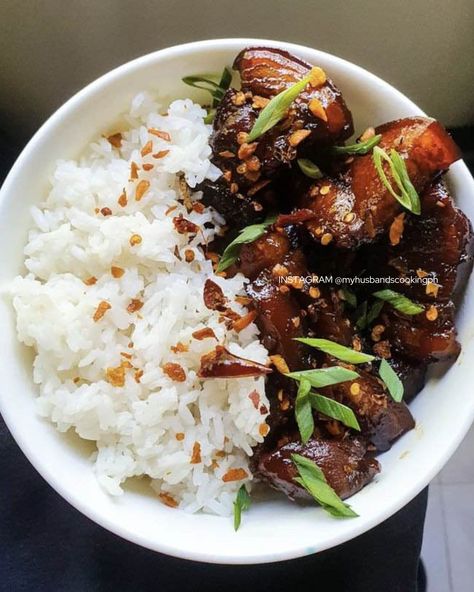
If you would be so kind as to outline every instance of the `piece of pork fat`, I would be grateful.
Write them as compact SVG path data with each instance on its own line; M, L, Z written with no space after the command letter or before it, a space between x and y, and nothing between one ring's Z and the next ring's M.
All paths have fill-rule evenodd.
M271 97L303 78L310 72L311 66L285 52L269 48L249 48L237 56L234 66L241 74L243 87L241 91L230 89L226 92L217 109L210 141L213 153L212 162L221 169L224 175L215 182L206 181L201 186L204 204L212 206L226 217L227 222L241 227L260 217L263 211L274 199L271 180L287 169L302 148L312 147L316 148L343 141L353 133L352 118L339 91L322 71L319 80L306 88L294 102L286 117L254 142L248 143L246 137L253 127L258 116ZM262 76L254 79L251 74L256 64Z
M366 445L362 439L348 436L341 440L313 437L304 445L296 438L273 450L262 452L259 456L256 469L257 475L266 481L274 488L283 492L291 499L311 499L308 493L299 485L293 479L299 475L291 458L291 454L299 454L315 462L323 472L328 483L342 499L348 498L364 487L380 470L380 466L377 460L367 455Z
M324 244L329 241L337 247L352 248L371 241L380 234L388 231L396 216L403 211L402 206L390 193L381 180L374 165L372 153L361 156L354 156L343 173L333 178L326 178L316 181L300 200L299 206L313 210L316 215L314 219L307 222L306 226L315 240ZM459 150L445 129L435 120L424 117L411 117L390 122L376 128L375 132L382 135L379 146L387 151L395 148L405 162L409 176L417 192L421 194L441 172L445 170L460 157ZM384 169L389 180L394 184L393 180L385 162Z

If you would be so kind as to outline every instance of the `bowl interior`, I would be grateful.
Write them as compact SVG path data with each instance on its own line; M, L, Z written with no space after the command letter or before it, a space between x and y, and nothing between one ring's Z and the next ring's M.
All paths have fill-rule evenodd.
M3 415L13 435L34 466L59 493L90 518L123 537L157 551L195 560L228 563L256 563L292 558L323 550L352 538L371 528L395 512L417 494L435 475L453 452L467 431L474 416L474 400L470 386L474 381L474 365L467 362L474 353L474 283L471 278L458 317L459 337L463 347L462 355L445 375L430 380L411 406L418 427L398 441L390 451L380 456L382 472L375 481L351 499L351 504L361 517L350 520L334 520L316 507L299 507L280 496L270 494L255 502L245 515L241 529L234 534L231 520L207 515L190 515L165 507L156 500L144 479L130 484L122 497L114 499L104 493L95 480L89 459L92 446L73 435L62 435L35 413L35 388L31 375L32 353L16 342L13 311L8 296L0 298L0 375L0 404ZM183 75L220 71L224 65L230 65L240 49L250 44L281 46L309 61L322 66L341 89L353 113L357 130L395 118L423 113L412 102L387 84L364 70L328 54L304 47L261 40L216 40L180 46L151 54L118 68L87 87L62 107L41 129L23 152L2 188L0 203L0 250L3 254L0 270L0 289L4 295L12 278L22 272L23 249L31 222L29 207L41 200L48 187L48 178L57 159L76 158L87 144L100 134L115 130L120 114L126 111L132 97L141 90L148 90L166 98L191 96L196 99L207 98L180 82ZM456 163L449 174L449 183L459 206L474 221L473 180L463 163Z

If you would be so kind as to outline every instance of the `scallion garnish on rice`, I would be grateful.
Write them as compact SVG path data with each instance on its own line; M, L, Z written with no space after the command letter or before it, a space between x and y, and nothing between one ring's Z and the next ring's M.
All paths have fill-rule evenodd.
M247 510L250 506L251 500L250 496L244 484L239 489L235 500L233 505L234 507L234 530L237 531L241 524L241 518L242 512Z
M215 76L209 77L202 75L196 75L183 77L182 81L189 86L208 91L212 97L212 104L204 121L208 124L213 122L216 111L216 107L222 99L226 91L229 87L232 79L231 71L225 66L218 83L214 80Z

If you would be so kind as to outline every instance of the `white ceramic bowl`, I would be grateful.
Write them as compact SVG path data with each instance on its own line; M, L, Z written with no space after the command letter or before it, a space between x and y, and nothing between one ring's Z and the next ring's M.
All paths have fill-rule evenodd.
M35 413L35 387L32 381L32 353L16 342L13 311L7 298L0 299L0 409L15 439L36 469L70 503L100 525L129 540L154 550L179 557L217 563L261 563L293 558L320 551L352 539L383 521L411 500L441 469L464 437L474 417L474 364L469 362L474 353L474 281L471 281L458 316L459 338L464 348L458 360L445 375L430 380L411 406L418 427L398 441L391 450L379 457L384 470L375 480L349 501L361 517L349 520L335 520L316 507L300 507L275 494L255 503L245 515L240 530L235 534L230 519L204 515L190 515L165 507L145 488L133 484L119 500L109 497L96 483L88 457L92 447L78 441L77 437L62 435ZM47 189L48 179L57 158L75 158L94 137L110 128L136 92L146 89L172 97L199 96L181 83L181 77L188 74L219 71L225 65L230 65L238 51L247 45L269 45L283 48L326 70L340 88L353 113L358 132L368 126L405 116L422 114L421 110L402 94L376 76L346 61L316 50L286 43L249 39L229 39L198 42L169 48L134 60L105 75L74 96L47 121L26 147L7 178L0 195L0 287L3 292L13 277L22 272L23 248L31 221L29 207L38 201ZM474 220L474 182L463 162L458 162L449 172L449 182L457 203Z

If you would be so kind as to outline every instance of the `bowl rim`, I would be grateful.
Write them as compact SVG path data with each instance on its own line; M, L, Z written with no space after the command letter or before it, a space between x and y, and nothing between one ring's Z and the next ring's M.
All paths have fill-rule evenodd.
M91 82L72 96L47 119L28 142L13 165L0 190L0 212L4 196L9 193L22 169L24 163L48 134L52 128L84 101L105 88L115 80L147 65L167 58L184 56L196 50L223 50L237 47L268 45L296 53L311 52L315 57L319 55L370 80L421 115L426 115L416 104L387 82L356 64L327 52L302 45L269 39L255 38L216 38L175 45L140 56L113 69ZM96 523L122 538L157 552L180 558L210 563L241 564L267 563L293 559L315 552L302 545L278 552L268 551L263 547L260 555L210 555L205 549L185 550L161 540L158 544L137 533L110 521L63 487L60 478L42 465L34 451L34 445L19 434L5 404L0 395L0 411L10 432L22 451L39 474L71 505ZM386 501L382 510L354 527L349 537L339 536L328 537L318 548L318 552L348 541L360 535L381 523L399 510L418 494L433 478L457 448L474 420L474 405L470 414L461 418L455 435L443 452L430 466L429 470L421 471L414 481L412 488ZM460 162L454 174L460 177L462 182L470 183L474 192L474 182L465 164Z

